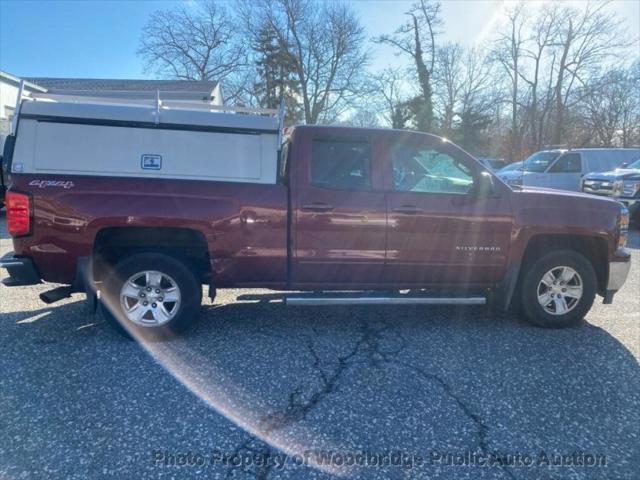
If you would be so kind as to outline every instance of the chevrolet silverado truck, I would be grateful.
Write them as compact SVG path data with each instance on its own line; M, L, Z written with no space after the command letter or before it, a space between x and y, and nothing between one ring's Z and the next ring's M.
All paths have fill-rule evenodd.
M465 151L439 136L409 131L322 126L302 126L282 130L282 114L246 111L219 112L213 107L165 103L158 98L155 104L34 98L21 103L16 131L4 151L10 174L6 198L8 227L15 251L1 260L10 277L4 283L18 287L47 281L63 285L40 295L48 303L80 291L95 300L115 327L132 336L168 337L182 331L198 317L204 285L213 299L218 288L267 288L286 292L285 303L294 305L407 304L487 304L503 310L515 305L530 322L543 327L566 327L584 318L598 294L609 304L626 279L631 259L625 247L629 215L621 203L580 193L507 186Z
M629 211L630 217L630 222L640 225L640 158L625 167L609 171L588 174L584 179L582 185L582 190L586 193L611 197L625 205Z

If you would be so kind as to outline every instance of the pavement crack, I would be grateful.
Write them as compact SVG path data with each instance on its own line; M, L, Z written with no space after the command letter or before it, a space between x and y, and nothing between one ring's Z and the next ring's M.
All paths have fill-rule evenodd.
M366 359L371 367L380 368L384 364L389 364L394 362L397 355L403 351L407 345L406 339L401 335L396 335L394 338L400 341L396 347L384 348L385 333L393 329L395 326L385 323L378 329L371 328L370 322L362 321L359 326L359 330L361 335L361 342L360 346L366 355Z
M273 433L286 428L301 421L329 395L336 392L345 373L359 355L363 354L365 364L377 369L392 365L411 370L424 380L437 384L476 427L480 449L486 456L490 451L488 436L490 428L481 416L474 412L442 377L406 362L397 359L397 355L406 349L407 340L398 334L399 344L393 348L384 348L384 333L392 329L391 325L386 324L379 328L373 328L367 321L361 321L358 326L359 338L348 352L337 357L333 368L323 367L323 362L315 346L313 338L307 338L305 346L312 360L311 367L319 379L319 387L307 394L301 384L288 394L286 406L281 410L273 412L263 417L259 422L259 431L267 438ZM267 457L278 454L276 450L264 441L251 437L239 446L233 453L246 452ZM256 479L266 480L273 466L265 465L252 472ZM501 466L503 472L511 479L515 479L514 473L505 466ZM231 467L227 472L226 478L230 478L238 467ZM314 330L314 337L318 338L319 332ZM257 441L261 446L253 445Z
M466 417L470 419L477 429L478 441L479 448L484 455L488 455L491 451L489 443L489 436L490 428L484 419L472 410L467 403L465 403L461 397L457 395L449 383L441 377L435 374L426 371L409 363L398 361L393 362L399 366L411 370L424 380L438 384L448 397L453 401ZM500 467L507 477L514 480L517 478L508 466L504 465L500 465Z
M321 359L316 350L312 340L307 340L305 345L313 360L312 367L319 379L319 388L306 395L302 386L298 386L289 394L287 405L283 410L271 413L261 420L260 430L263 434L268 435L273 432L287 427L302 420L327 396L335 392L342 377L349 366L351 361L358 353L363 342L361 338L347 354L338 356L335 366L328 372L323 368Z
M379 369L382 364L387 364L401 351L405 348L406 342L404 338L399 336L401 340L399 348L383 349L383 334L393 327L386 324L381 328L375 329L366 321L360 321L357 330L359 334L358 339L346 353L338 356L331 368L325 367L313 341L321 335L319 331L313 329L313 338L306 338L305 347L312 359L311 368L317 376L319 383L319 387L310 392L305 392L303 385L299 385L288 394L286 406L281 410L273 412L261 418L258 423L258 430L267 438L273 433L286 428L301 421L328 396L337 391L339 384L349 367L354 364L359 354L364 353L366 357L366 364ZM277 453L275 449L262 440L252 437L241 444L234 450L234 454L246 453L263 455L268 457ZM257 479L267 479L272 467L264 466L252 472ZM231 466L227 471L226 478L231 478L239 467ZM260 446L253 446L255 441L260 442ZM250 473L244 469L243 473Z

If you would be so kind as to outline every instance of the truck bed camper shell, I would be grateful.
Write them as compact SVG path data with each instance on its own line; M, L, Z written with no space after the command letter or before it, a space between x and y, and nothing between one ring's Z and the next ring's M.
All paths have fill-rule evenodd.
M158 97L154 99L99 98L38 94L31 100L23 101L19 118L20 139L16 145L16 158L22 159L13 165L12 170L17 173L27 173L188 179L258 183L275 183L276 163L282 125L278 110L218 107L205 102L163 101Z

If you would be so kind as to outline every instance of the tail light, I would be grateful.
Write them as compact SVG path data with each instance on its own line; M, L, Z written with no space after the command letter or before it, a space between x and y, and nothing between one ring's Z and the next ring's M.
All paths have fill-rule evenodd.
M5 196L6 216L7 229L10 235L14 237L29 235L31 232L31 197L27 194L11 191L7 191Z

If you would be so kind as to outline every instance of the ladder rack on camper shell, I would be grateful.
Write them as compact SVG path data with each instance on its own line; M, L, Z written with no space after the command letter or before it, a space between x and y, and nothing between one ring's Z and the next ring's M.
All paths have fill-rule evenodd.
M150 91L118 91L108 92L98 95L91 91L86 91L86 95L75 92L71 94L32 92L27 96L24 92L24 81L21 80L15 108L16 113L12 127L12 134L15 130L17 121L23 100L83 104L133 106L131 107L149 106L155 109L155 123L161 123L162 119L161 115L163 110L178 110L235 114L254 116L263 116L277 118L281 138L284 127L284 102L282 100L278 109L270 109L236 106L218 105L206 100L165 99L161 98L162 92L158 90L154 92ZM164 92L166 94L177 92Z
M271 116L277 116L279 113L279 109L268 109L244 107L217 105L205 100L166 99L162 99L160 91L153 92L153 97L147 95L152 92L128 92L124 91L102 96L93 94L94 92L87 91L87 95L72 94L32 93L27 99L46 101L66 102L75 103L109 104L134 105L147 105L154 106L158 109L167 108L172 108L237 113L262 115Z

